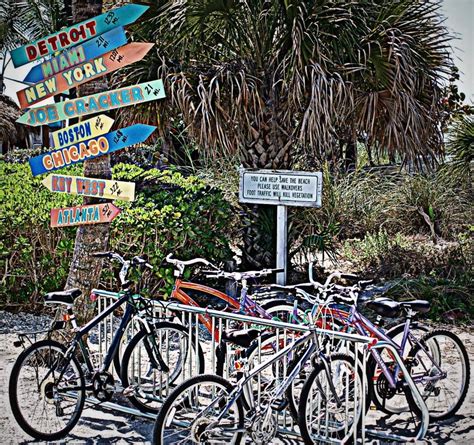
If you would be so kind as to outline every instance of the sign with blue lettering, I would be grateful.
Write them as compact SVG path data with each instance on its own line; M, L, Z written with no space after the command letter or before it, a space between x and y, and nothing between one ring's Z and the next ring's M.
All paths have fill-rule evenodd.
M128 4L109 11L96 17L79 23L26 45L15 49L11 51L12 62L15 68L43 57L57 52L81 43L104 33L116 27L123 26L130 24L137 20L149 7L135 4Z
M108 133L112 127L114 120L106 115L100 115L54 132L51 134L53 141L53 147L57 149L65 147L89 139Z
M18 119L16 122L32 126L46 125L50 123L92 114L105 112L114 109L160 99L165 97L165 93L162 80L155 80L136 85L99 93L63 102L31 108Z
M56 74L64 71L89 60L96 58L106 53L126 44L127 40L123 27L117 27L80 45L71 48L57 55L52 57L39 65L33 67L24 79L24 82L31 83L36 83L41 81Z
M48 172L114 152L129 146L144 142L152 133L157 127L143 124L136 124L125 128L63 148L50 152L42 154L29 160L30 166L33 176Z

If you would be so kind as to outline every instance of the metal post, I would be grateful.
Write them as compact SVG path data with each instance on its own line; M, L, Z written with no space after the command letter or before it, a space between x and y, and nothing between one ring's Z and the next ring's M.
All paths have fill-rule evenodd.
M287 207L282 205L277 205L277 240L276 244L277 256L277 268L281 268L285 271L277 274L277 284L282 285L286 285L287 273Z

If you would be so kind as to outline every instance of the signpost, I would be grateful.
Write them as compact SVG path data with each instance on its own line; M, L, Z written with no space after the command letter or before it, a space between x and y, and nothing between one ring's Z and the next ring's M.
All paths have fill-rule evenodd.
M47 98L76 87L91 80L98 78L115 71L120 68L141 60L144 57L154 44L152 43L131 43L119 48L111 51L99 57L59 73L25 89L18 91L17 96L22 109L27 108L34 104L42 101Z
M67 101L33 108L29 110L17 119L18 123L34 126L45 125L55 122L92 114L104 112L121 107L130 106L154 100L160 99L165 97L165 93L162 80L155 80L136 85L99 93Z
M92 178L72 176L68 176L53 174L49 174L41 183L52 192L64 193L99 198L114 199L126 201L135 201L135 183L131 182L125 182L113 180L108 180L97 178Z
M142 124L136 124L131 126L94 138L50 152L42 154L29 160L30 166L33 176L52 171L77 163L111 153L129 146L143 142L152 134L156 127Z
M53 141L53 147L59 149L89 139L102 135L110 131L114 122L113 119L105 115L100 115L71 126L59 130L51 134Z
M102 34L116 27L128 25L136 21L148 8L148 6L133 4L127 4L127 5L113 9L108 12L91 19L78 23L60 31L13 50L11 52L12 61L14 66L18 67L48 55L58 52Z
M106 203L104 204L99 204L79 206L67 208L51 209L50 218L51 216L51 227L64 227L111 222L120 212L120 209L111 203Z
M322 189L322 172L306 172L279 170L263 170L241 169L240 176L239 201L244 203L277 205L277 267L285 270L277 275L277 284L286 284L287 264L287 206L321 207Z
M52 57L39 65L34 66L26 76L23 82L32 83L36 83L65 70L73 67L88 60L94 59L127 43L127 39L123 27L118 27L101 35L63 52L56 56Z

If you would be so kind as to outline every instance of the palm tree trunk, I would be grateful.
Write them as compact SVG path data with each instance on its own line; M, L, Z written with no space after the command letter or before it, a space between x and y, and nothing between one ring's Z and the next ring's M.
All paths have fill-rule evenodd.
M107 250L110 228L110 224L101 224L80 226L77 231L73 256L65 288L78 287L84 293L76 302L76 313L81 323L88 321L93 315L94 307L89 298L90 292L98 283L102 266L101 260L90 256L94 252ZM73 24L98 15L102 14L102 0L72 0L72 8ZM88 177L97 177L109 179L111 174L110 156L106 155L84 162L84 175ZM90 82L77 88L77 97L98 93L107 89L107 84L104 79ZM83 204L91 204L105 201L86 197Z

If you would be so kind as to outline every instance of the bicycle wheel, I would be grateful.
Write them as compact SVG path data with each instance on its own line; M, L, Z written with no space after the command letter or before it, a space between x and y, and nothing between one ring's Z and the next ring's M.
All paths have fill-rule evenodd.
M388 381L373 357L370 357L367 366L368 383L370 398L378 410L388 414L397 414L408 411L409 407L405 392L402 387L395 389L390 388ZM404 330L404 324L400 324L387 331L386 335L392 339L396 343L400 345L402 341ZM428 327L414 322L410 327L410 332L416 339L420 339L429 331ZM393 357L387 350L380 351L383 362L387 365L388 369L393 370L395 365ZM408 338L403 353L403 359L405 360L415 343ZM367 404L367 410L371 406Z
M325 364L319 361L310 375L302 389L299 407L299 426L305 444L315 444L330 439L339 439L346 443L352 440L355 428L359 430L362 417L362 401L363 394L361 372L360 368L356 371L353 357L345 354L335 354L328 357L329 373L326 369Z
M153 433L153 443L161 445L206 443L207 444L240 444L243 436L244 418L244 412L242 402L238 399L228 406L229 402L228 396L232 390L232 385L221 377L214 375L201 375L189 379L175 389L167 399L163 405L156 420Z
M122 384L131 403L140 410L147 412L156 413L173 388L186 379L204 372L204 356L200 344L195 342L195 338L189 339L189 331L184 326L169 322L155 323L152 335L143 330L139 331L131 340L125 351L121 366L121 376ZM160 360L169 368L168 372L161 371Z
M9 381L9 399L12 412L20 427L28 434L36 439L50 441L57 440L66 436L79 420L83 409L85 398L85 386L83 372L75 357L70 360L65 360L65 347L56 341L44 340L33 344L21 353L14 364Z
M296 313L295 315L294 305L284 300L274 300L261 304L261 306L271 317L280 321L296 324L307 324L305 312L299 307L296 308Z
M467 352L461 340L452 332L440 329L431 332L424 336L412 349L409 355L412 359L410 372L413 379L428 408L430 415L430 420L435 421L443 420L454 416L464 402L468 391L470 379L470 366ZM415 403L410 392L408 400L415 413L419 413L419 409Z

